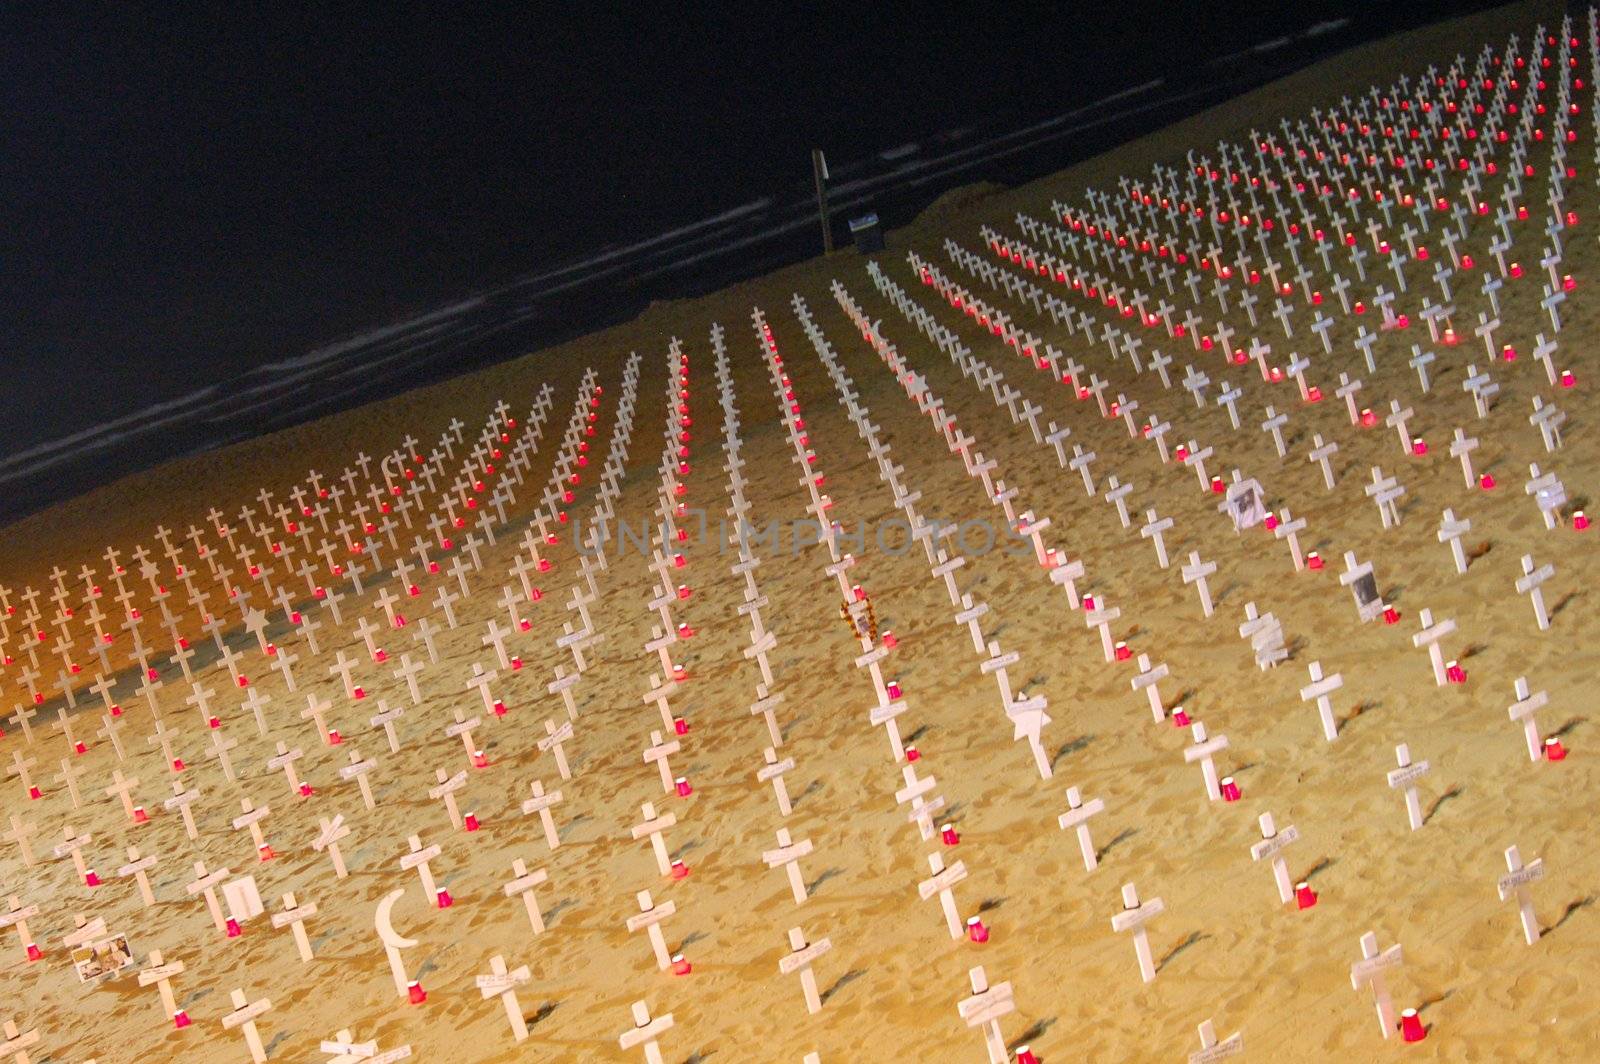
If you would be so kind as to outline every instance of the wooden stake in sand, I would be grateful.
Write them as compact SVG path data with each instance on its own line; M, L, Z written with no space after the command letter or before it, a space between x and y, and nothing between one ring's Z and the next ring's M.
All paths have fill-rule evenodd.
M236 989L231 992L232 1011L221 1018L224 1029L241 1029L254 1064L264 1064L267 1058L264 1045L256 1029L255 1020L272 1008L270 1000L264 998L250 1003L242 989Z
M808 944L802 929L796 926L788 931L790 953L780 958L779 967L781 974L799 973L808 1014L814 1014L820 1011L822 1004L811 963L831 949L831 941L826 938Z
M1501 901L1514 897L1518 905L1521 924L1526 943L1531 946L1537 942L1541 933L1533 907L1530 884L1545 877L1542 857L1524 865L1518 847L1514 845L1507 848L1504 854L1508 872L1497 880L1498 895Z
M497 954L490 961L490 974L476 976L476 984L485 1000L497 996L502 1000L515 1041L521 1042L528 1037L528 1031L516 993L516 988L531 981L531 970L525 965L509 971L502 956Z
M1087 871L1094 871L1097 866L1097 857L1091 836L1088 821L1095 815L1103 811L1105 807L1102 799L1096 798L1084 803L1077 787L1069 787L1066 794L1070 810L1057 818L1060 830L1075 829L1081 855Z
M968 1026L984 1028L985 1043L989 1064L1006 1064L1009 1057L999 1022L1000 1018L1015 1011L1015 1006L1011 982L1003 982L992 986L988 983L983 966L975 966L968 971L972 995L958 1002L958 1014Z
M665 1064L657 1040L659 1036L673 1026L673 1017L671 1012L653 1019L645 1002L641 1000L633 1003L632 1008L633 1027L619 1035L619 1046L623 1051L638 1046L642 1046L647 1064Z
M1111 921L1113 932L1132 931L1142 979L1146 984L1154 980L1156 972L1144 925L1164 911L1164 902L1160 897L1141 903L1134 884L1128 882L1122 888L1123 911L1112 917Z

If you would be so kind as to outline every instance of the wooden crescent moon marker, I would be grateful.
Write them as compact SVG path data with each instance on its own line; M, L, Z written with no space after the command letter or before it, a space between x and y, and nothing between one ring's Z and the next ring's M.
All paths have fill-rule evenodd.
M410 948L417 945L417 941L400 936L393 928L391 911L394 904L407 892L403 888L389 894L381 900L376 909L375 920L376 931L386 947L397 949Z

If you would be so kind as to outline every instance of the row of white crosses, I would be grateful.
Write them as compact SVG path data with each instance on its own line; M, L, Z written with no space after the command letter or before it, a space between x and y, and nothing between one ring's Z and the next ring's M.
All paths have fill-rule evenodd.
M1314 684L1312 689L1308 689L1304 697L1319 697L1320 693L1317 689L1319 685ZM1321 680L1323 679L1314 669L1313 676L1314 680ZM1408 806L1413 805L1412 798L1408 795ZM1330 739L1333 734L1331 727L1328 730ZM1406 764L1405 756L1402 756L1402 765ZM1413 814L1413 822L1416 822L1415 814Z
M1536 593L1538 584L1549 577L1551 571L1547 568L1536 572L1526 564L1524 581L1518 583L1517 590L1522 593ZM1550 511L1564 500L1558 481L1541 493L1541 510L1546 513L1548 524ZM922 263L913 256L913 265L919 268L919 272L925 281L939 286L938 272L926 263ZM1292 537L1295 532L1304 527L1304 521L1296 523L1286 523L1277 530L1280 537L1286 533ZM1543 625L1546 619L1542 609L1542 602L1535 598L1534 602L1536 617ZM973 301L969 295L965 300L969 308L976 306L981 310L980 316L986 318L988 311L981 311L982 305L981 301ZM1297 569L1300 565L1301 559L1297 545L1291 537L1291 545ZM964 297L959 293L950 297L952 302L960 306ZM1436 662L1440 676L1444 676L1442 662ZM1055 363L1053 359L1047 362L1054 369ZM1380 495L1380 501L1387 502L1387 497ZM1534 488L1530 483L1529 493L1533 494ZM1228 490L1231 497L1235 489L1231 487ZM1070 363L1068 369L1069 373L1075 368ZM1057 369L1058 380L1061 376L1061 371ZM1046 360L1041 360L1041 365L1047 364ZM1015 347L1015 338L1011 340ZM1080 396L1083 390L1079 388Z
M309 944L304 935L303 920L316 912L315 905L297 906L291 894L286 897L286 912L274 918L275 925L292 927L302 958L309 957ZM337 839L341 837L338 817L332 822L324 821L324 830L316 848L328 847L332 854L336 868L341 876L343 868L337 852ZM260 838L260 818L268 813L266 809L255 810L246 799L245 815L236 821L236 828L249 828L260 846L269 849ZM134 860L122 870L122 874L136 877L147 904L151 901L144 873L150 866L149 859ZM215 886L229 886L221 880L230 873L223 870L214 876L208 872L195 885L193 890L206 894L209 902L214 901L211 892ZM88 841L87 836L77 840L69 830L66 852L81 861L81 844ZM126 804L127 798L126 785L130 782L122 779L119 772L118 777L119 788L110 789L119 792ZM276 767L284 767L293 784L293 758ZM136 850L130 850L130 860L140 857ZM530 914L536 916L536 907L530 903ZM26 835L22 834L19 840L26 847ZM238 1022L242 1023L250 1017L238 1016ZM426 872L426 859L421 862L422 871ZM183 809L187 821L188 809L186 804ZM514 893L508 886L507 895ZM192 822L189 829L193 835Z

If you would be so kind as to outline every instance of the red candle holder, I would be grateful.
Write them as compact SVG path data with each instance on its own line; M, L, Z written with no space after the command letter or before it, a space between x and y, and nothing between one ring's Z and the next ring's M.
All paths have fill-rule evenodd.
M42 959L43 953L37 945L33 943L28 943L26 947L26 955L31 963Z
M1275 530L1279 523L1275 514L1268 513L1263 521L1266 530L1270 531Z
M474 751L471 756L471 762L474 767L481 769L489 766L489 761L486 754L480 751Z
M75 741L74 746L76 754L81 756L87 752L87 748L84 742L80 741Z
M1466 674L1456 661L1450 661L1446 667L1446 676L1449 683L1460 685L1466 683Z
M1179 706L1174 711L1171 718L1172 724L1176 727L1188 727L1191 721L1183 706Z
M97 887L101 885L101 881L94 869L89 869L84 876L86 886L93 888Z
M1214 494L1224 494L1226 489L1225 482L1221 476L1214 476L1211 480L1211 489Z
M380 647L374 654L374 660L378 663L383 663L388 660L386 651Z
M921 756L920 751L914 746L907 746L905 749L905 755L908 762L915 762L920 760Z
M132 820L136 823L145 823L149 821L149 817L143 806L136 806L133 811Z
M475 832L479 830L480 826L478 819L475 812L468 812L463 818L464 830L468 832Z
M1407 1043L1423 1041L1427 1034L1427 1029L1422 1023L1415 1009L1404 1009L1401 1016L1401 1028L1403 1039Z
M970 941L981 944L989 940L989 931L983 924L980 917L974 916L967 919L967 936Z
M427 996L425 990L421 987L419 982L415 981L408 982L407 993L409 1003L415 1005L425 1003Z
M1555 737L1545 739L1543 750L1545 759L1549 761L1560 761L1565 759L1567 752L1559 738Z
M693 793L693 789L686 777L677 777L675 780L675 791L679 797L687 797Z
M950 824L943 824L940 830L942 843L947 846L953 846L958 844L960 840L959 832Z
M217 716L213 715L208 718L208 725L210 729L215 730L220 729L221 725L220 719Z
M29 787L29 796L30 800L39 800L43 797L42 792L36 784ZM175 766L177 766L177 770L181 771L181 762L175 762Z
M1234 802L1240 800L1241 794L1239 787L1233 777L1225 777L1221 780L1220 789L1223 799L1228 802Z
M1394 625L1400 620L1400 613L1392 606L1386 606L1382 615L1386 625Z
M903 693L897 680L890 680L886 685L886 692L891 700L899 699Z
M242 936L242 928L235 918L230 917L225 920L225 929L226 937L231 938L236 938Z
M1376 425L1378 420L1376 416L1370 408L1363 408L1360 413L1360 422L1363 427L1370 428Z
M1082 597L1083 608L1086 612L1094 610L1096 600L1094 594L1087 594Z
M259 860L265 862L274 859L276 855L270 844L263 843L258 849Z
M882 635L882 640L883 644L886 648L893 649L898 646L898 639L891 630L885 629Z
M181 1029L190 1025L191 1021L184 1009L178 1009L173 1015L173 1021L175 1029Z
M1114 647L1114 656L1116 660L1121 661L1129 660L1132 656L1132 652L1125 642L1119 640Z
M508 711L502 700L495 698L492 708L494 715L498 717L502 717L506 715Z
M365 692L362 686L356 685L358 686L353 687L352 696L355 700L360 700L365 698Z
M1425 441L1420 437L1414 437L1412 441L1412 451L1415 456L1425 456L1428 452L1428 447Z
M302 781L299 786L299 793L302 798L311 797L315 792L311 785Z
M1295 899L1297 908L1302 910L1310 908L1316 905L1318 898L1317 893L1311 888L1307 882L1302 882L1295 885Z
M343 740L337 728L329 729L328 736L328 745L341 745Z
M675 860L671 862L670 873L670 877L675 880L680 880L686 878L690 875L690 868L680 860Z
M1024 1045L1017 1047L1015 1060L1017 1064L1038 1064L1038 1058L1031 1050L1029 1046Z

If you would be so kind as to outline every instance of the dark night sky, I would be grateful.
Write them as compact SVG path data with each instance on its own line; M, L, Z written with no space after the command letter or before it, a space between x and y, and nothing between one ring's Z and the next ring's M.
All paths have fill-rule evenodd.
M787 4L710 22L704 6L675 9L547 3L476 9L390 4L340 6L362 17L284 13L275 5L105 6L81 14L53 5L39 18L0 14L0 190L4 357L14 386L0 387L1 455L108 419L492 284L776 193L804 189L812 144L845 161L959 126L1010 128L1156 76L1180 74L1193 56L1228 51L1343 14L1369 21L1395 18L1393 5L1320 3L1253 6L1223 20L1156 3L1087 4L1026 0L985 6L870 3L828 14ZM1150 34L1156 12L1172 13L1182 32Z

